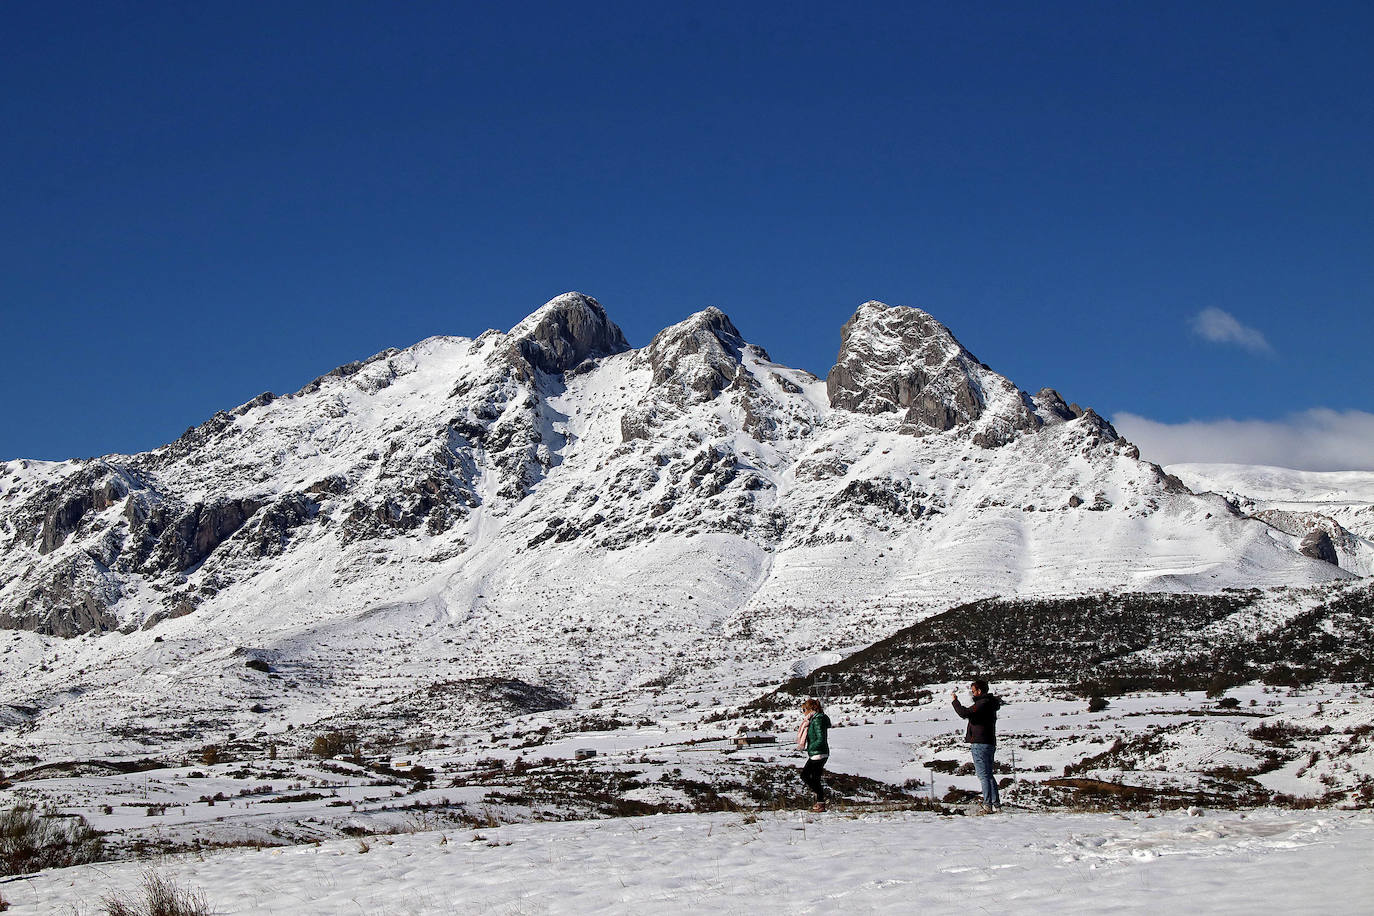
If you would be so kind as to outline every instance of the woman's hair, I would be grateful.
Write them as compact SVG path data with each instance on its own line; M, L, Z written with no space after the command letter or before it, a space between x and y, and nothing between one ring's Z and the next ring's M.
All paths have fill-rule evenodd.
M807 712L817 713L822 711L822 707L819 701L814 698L807 698L802 705L802 709Z

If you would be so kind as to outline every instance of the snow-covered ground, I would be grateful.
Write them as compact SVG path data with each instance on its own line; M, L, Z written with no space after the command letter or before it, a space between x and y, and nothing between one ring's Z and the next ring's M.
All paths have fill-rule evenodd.
M715 705L709 697L638 694L596 711L559 710L520 716L487 731L457 731L368 766L311 757L180 762L122 774L88 764L12 773L13 786L0 792L0 810L23 801L83 817L106 835L111 854L120 857L234 844L285 845L391 832L647 813L670 814L724 808L761 813L802 804L790 709L768 714ZM1321 685L1300 689L1252 686L1233 689L1226 707L1199 692L1136 694L1112 698L1107 708L1090 712L1085 701L1045 684L1014 682L993 686L1008 701L1000 715L998 763L1005 801L1028 813L1087 806L1123 811L1188 806L1253 806L1282 795L1305 804L1366 805L1374 766L1374 691L1359 685ZM933 685L937 701L919 705L831 703L832 783L840 786L840 806L851 813L937 802L958 808L977 787L959 720L948 706L949 685ZM775 734L777 742L738 748L733 738L743 729Z
M481 914L698 912L863 913L1269 913L1368 912L1374 893L1374 813L1261 809L1247 812L1096 814L1014 812L990 817L942 816L922 812L797 814L790 813L674 815L414 833L280 849L240 850L168 857L154 867L180 884L201 889L217 914L238 914ZM71 868L0 886L15 915L91 911L105 895L135 892L147 864L123 863Z

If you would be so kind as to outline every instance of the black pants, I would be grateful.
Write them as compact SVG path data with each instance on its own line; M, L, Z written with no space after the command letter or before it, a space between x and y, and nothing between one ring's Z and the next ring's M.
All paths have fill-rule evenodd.
M822 781L822 774L827 758L808 759L801 771L801 781L814 792L818 803L824 802L825 790Z

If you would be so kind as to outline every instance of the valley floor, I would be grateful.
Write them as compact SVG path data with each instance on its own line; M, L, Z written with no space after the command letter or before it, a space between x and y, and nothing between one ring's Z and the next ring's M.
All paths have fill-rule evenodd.
M671 815L424 832L290 847L169 856L154 865L179 884L199 887L218 914L491 914L692 912L861 913L1262 913L1367 912L1374 897L1374 812L1263 809L1246 811L1089 814L1014 811L987 817L941 816L926 812L732 813ZM149 863L121 862L54 870L0 887L14 914L102 912L101 897L135 889Z

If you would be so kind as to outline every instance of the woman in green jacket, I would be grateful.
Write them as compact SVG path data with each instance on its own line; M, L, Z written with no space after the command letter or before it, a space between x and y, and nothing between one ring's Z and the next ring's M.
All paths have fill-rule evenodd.
M825 811L825 790L822 780L822 773L829 754L827 733L831 723L818 700L809 697L802 705L803 720L797 734L797 747L806 753L808 759L801 772L801 780L815 793L816 802L811 811Z

